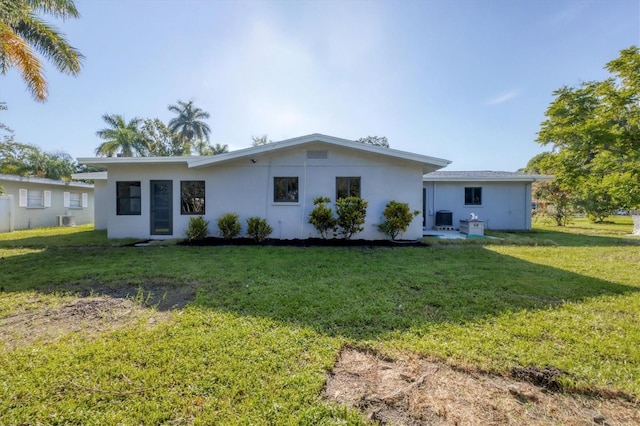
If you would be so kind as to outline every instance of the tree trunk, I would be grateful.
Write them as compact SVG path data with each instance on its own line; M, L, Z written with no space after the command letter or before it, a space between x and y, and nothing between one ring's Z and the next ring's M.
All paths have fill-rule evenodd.
M640 236L640 210L631 210L630 213L633 220L633 230L632 234Z

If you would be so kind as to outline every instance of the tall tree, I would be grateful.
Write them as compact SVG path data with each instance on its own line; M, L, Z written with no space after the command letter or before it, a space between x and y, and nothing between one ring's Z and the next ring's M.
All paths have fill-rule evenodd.
M168 110L178 115L169 121L168 126L171 131L180 135L184 142L185 147L185 151L190 152L195 143L199 141L209 141L210 132L211 132L209 125L202 120L210 118L210 114L193 105L193 101L186 102L178 101L177 104L168 106Z
M64 20L71 18L78 18L79 14L72 0L0 0L0 74L6 74L10 68L16 67L35 99L39 101L45 101L47 97L47 85L43 71L43 67L36 53L37 52L52 63L61 72L73 75L78 75L83 57L78 50L71 46L62 34L54 27L42 20L37 14L46 14Z
M141 156L146 156L149 150L149 142L145 137L140 127L142 123L141 118L134 118L127 122L123 116L116 114L110 115L105 113L102 117L109 127L97 131L96 135L105 141L96 148L96 155L111 157L118 154L126 157Z
M147 141L148 145L148 156L181 156L185 154L184 145L180 136L173 132L159 119L144 119L141 129L143 136Z
M366 136L368 137L361 138L355 141L358 142L387 148L391 147L390 146L386 137L370 136Z
M606 68L613 76L603 81L585 82L576 87L563 87L553 93L555 97L546 112L547 119L543 122L537 140L543 145L551 145L557 155L555 175L559 183L572 190L583 207L596 206L611 210L617 208L640 209L640 51L636 45L621 51L618 58L606 64Z

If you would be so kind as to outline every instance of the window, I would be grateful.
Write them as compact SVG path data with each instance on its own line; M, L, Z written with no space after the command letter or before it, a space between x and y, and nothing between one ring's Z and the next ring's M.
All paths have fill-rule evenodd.
M64 207L74 209L88 208L88 194L84 193L64 192L63 197Z
M274 177L274 202L298 202L298 177Z
M136 182L116 182L117 200L117 215L141 215L141 190L140 181Z
M482 205L482 187L465 187L465 205Z
M181 215L205 215L205 181L181 181Z
M336 177L336 200L342 198L351 197L349 196L360 197L361 195L361 177Z
M43 190L23 189L19 189L19 207L34 208L40 208L51 207L51 191Z

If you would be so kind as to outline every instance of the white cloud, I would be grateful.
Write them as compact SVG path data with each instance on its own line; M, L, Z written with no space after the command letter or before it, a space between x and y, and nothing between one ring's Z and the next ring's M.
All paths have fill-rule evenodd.
M520 95L520 90L516 89L513 89L506 92L504 92L486 101L486 105L496 105L504 103L509 101L515 98Z

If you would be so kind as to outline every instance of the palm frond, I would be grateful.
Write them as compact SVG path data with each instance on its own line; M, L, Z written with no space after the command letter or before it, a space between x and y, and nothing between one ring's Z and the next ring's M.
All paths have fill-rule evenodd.
M29 19L23 20L14 27L14 31L46 58L50 60L56 67L61 72L77 75L79 73L84 56L78 50L71 46L61 33L54 27L45 23L33 14L29 14Z
M44 101L47 96L47 87L43 72L41 63L29 46L18 36L12 30L7 24L0 22L0 51L4 53L0 57L0 67L2 74L6 73L7 69L12 66L17 67L23 79L26 83L34 98L40 101Z

